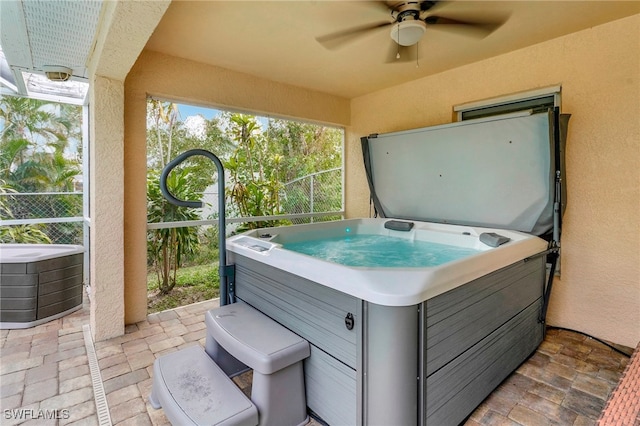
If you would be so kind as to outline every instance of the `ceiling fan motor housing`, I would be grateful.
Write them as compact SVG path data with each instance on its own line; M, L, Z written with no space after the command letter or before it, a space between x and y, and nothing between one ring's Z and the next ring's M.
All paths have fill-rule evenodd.
M426 30L426 23L420 20L406 20L393 25L390 34L391 38L398 44L402 46L410 46L416 44L423 36Z
M420 19L421 7L421 2L415 1L410 2L406 2L396 5L392 13L397 22L392 26L390 34L391 38L398 44L402 46L411 46L417 43L422 37L427 28L425 22Z

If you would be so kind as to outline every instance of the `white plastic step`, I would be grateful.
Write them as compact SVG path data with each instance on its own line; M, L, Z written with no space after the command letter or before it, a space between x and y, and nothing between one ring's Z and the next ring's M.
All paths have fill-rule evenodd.
M208 333L230 354L251 368L263 374L271 374L303 360L310 355L309 343L305 340L247 304L239 302L212 309L205 314L205 321Z
M238 302L210 310L204 315L207 328L207 352L222 368L231 364L223 357L229 357L253 369L251 400L258 408L260 426L294 426L305 425L308 421L303 360L310 356L310 347L307 341L244 302Z
M149 398L151 405L157 409L162 407L166 416L173 425L195 425L254 426L258 425L258 410L252 402L204 351L200 346L193 346L158 358L154 363L152 392Z

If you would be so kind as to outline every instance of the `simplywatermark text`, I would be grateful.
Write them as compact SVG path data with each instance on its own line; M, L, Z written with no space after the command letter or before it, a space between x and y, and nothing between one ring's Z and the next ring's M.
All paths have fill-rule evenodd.
M67 409L34 409L19 408L15 409L3 409L3 418L6 420L53 420L70 419L70 411Z

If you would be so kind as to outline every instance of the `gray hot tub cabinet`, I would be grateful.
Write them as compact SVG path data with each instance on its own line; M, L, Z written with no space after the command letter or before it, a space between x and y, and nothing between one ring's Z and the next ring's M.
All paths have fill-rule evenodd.
M409 425L416 424L455 425L464 420L491 391L536 349L543 337L543 325L539 322L545 270L544 255L526 259L482 277L417 305L400 307L373 304L240 255L231 253L236 269L236 296L255 307L311 343L311 356L304 363L308 407L329 424ZM354 326L349 330L347 317L352 317Z
M3 328L26 328L46 321L80 308L82 304L83 264L83 254L79 253L55 258L31 262L13 263L5 263L0 266L0 322Z

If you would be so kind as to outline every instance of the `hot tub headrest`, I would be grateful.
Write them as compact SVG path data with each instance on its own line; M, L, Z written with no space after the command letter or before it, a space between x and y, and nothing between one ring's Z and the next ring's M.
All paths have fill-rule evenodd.
M490 233L484 233L480 234L479 239L483 243L492 247L497 247L501 245L510 241L510 238L492 232Z
M403 231L407 232L411 230L413 228L414 224L413 222L409 222L393 220L390 220L384 223L384 228L399 231Z

